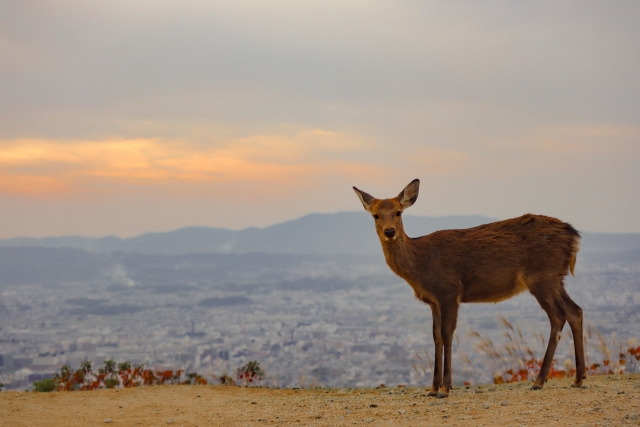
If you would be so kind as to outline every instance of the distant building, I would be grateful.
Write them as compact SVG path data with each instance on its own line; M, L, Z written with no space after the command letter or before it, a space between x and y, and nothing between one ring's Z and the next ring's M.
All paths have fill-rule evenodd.
M375 353L379 350L379 346L377 344L363 343L358 343L351 346L351 352L353 353L357 352L370 353Z
M13 368L13 355L11 354L0 354L0 369L3 370L12 370Z
M27 357L14 357L13 360L13 369L17 370L25 368L31 365L33 365L33 358Z

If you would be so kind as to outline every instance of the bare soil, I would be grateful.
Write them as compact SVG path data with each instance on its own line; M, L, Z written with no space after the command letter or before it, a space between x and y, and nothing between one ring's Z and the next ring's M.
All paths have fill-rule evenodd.
M494 386L488 385L454 389L448 399L427 398L425 389L399 387L374 389L304 389L300 390L226 386L163 386L77 392L36 393L32 392L0 392L0 426L92 426L103 425L140 426L262 426L271 425L294 426L423 426L427 425L462 426L604 426L640 426L640 375L588 377L582 389L571 388L569 379L550 380L542 391L530 391L525 383Z

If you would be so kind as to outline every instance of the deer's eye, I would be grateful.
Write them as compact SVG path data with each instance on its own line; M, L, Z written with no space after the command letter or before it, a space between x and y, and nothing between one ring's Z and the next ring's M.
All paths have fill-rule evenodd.
M401 211L397 211L396 216L399 216L397 217L401 216L402 212Z
M373 218L376 220L380 219L379 218L379 216L375 214L374 213Z

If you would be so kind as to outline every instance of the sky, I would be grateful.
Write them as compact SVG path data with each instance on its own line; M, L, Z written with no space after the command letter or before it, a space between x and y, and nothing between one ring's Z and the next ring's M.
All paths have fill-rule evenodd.
M583 231L640 233L640 1L468 1L119 1L0 1L0 237L77 235L125 237L194 225L228 228L263 227L312 213L362 210L352 185L380 198L395 197L414 177L421 180L420 196L408 214L434 216L479 214L504 219L530 212L558 217Z

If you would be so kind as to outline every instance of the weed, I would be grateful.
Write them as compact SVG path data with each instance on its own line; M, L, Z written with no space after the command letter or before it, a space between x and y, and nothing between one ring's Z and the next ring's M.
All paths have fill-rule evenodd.
M247 385L251 385L252 383L261 381L264 375L264 373L261 368L257 361L249 361L247 364L237 369L237 380L242 381Z
M477 381L478 372L486 372L488 367L493 374L493 382L496 384L535 380L541 368L546 341L541 331L533 331L534 338L532 347L519 327L515 326L502 316L497 319L506 341L504 345L498 346L490 339L473 330L468 332L467 337L477 341L475 348L484 357L484 367L475 367L467 354L461 350L457 352L464 363L462 373L466 385ZM586 326L584 337L586 353L587 371L588 375L604 375L640 372L640 344L635 338L625 342L618 341L615 332L608 341L593 325ZM558 378L573 377L576 373L571 359L566 359L561 366L554 360L551 366L548 378ZM412 363L413 368L421 378L433 372L433 365L425 348L424 355L415 354L416 362ZM593 347L600 353L598 357L593 357ZM600 363L594 362L599 359Z
M159 370L145 369L143 365L132 366L130 362L125 362L117 365L113 360L104 361L104 367L99 369L97 373L93 371L90 361L84 361L79 369L74 371L69 366L64 365L51 381L54 385L54 389L59 391L90 390L105 388L109 389L119 387L127 388L141 386L184 384L189 385L205 385L209 383L202 376L194 372L186 373L182 370Z
M50 378L46 378L39 381L34 382L33 387L34 385L34 391L39 392L51 392L55 390L56 390L56 384L54 380Z

